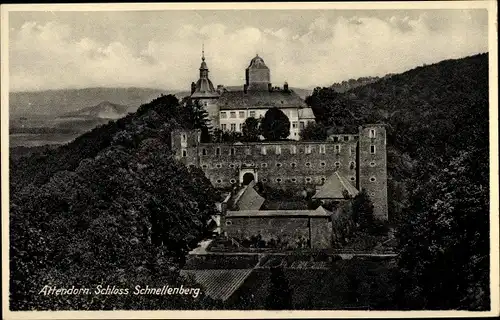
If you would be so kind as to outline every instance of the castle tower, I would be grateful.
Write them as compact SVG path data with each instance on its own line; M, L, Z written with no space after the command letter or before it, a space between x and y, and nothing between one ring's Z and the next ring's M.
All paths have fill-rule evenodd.
M202 48L202 61L199 70L199 78L197 82L191 84L191 97L195 102L196 100L204 107L207 112L213 129L219 127L218 116L219 110L216 103L219 97L219 93L217 91L214 87L208 75L209 71L207 64L205 61L204 48Z
M181 129L177 129L172 131L171 136L171 149L175 159L187 166L192 165L199 166L199 158L198 147L200 143L201 137L201 130L198 129L194 130Z
M270 69L266 65L263 59L257 54L250 62L249 66L246 69L246 87L248 90L259 91L269 90L269 86L271 85L270 76Z
M386 130L384 125L378 124L359 126L359 146L358 151L359 161L358 165L359 171L358 181L360 190L365 189L373 203L374 207L374 217L381 220L388 220L387 181L387 165L386 142Z

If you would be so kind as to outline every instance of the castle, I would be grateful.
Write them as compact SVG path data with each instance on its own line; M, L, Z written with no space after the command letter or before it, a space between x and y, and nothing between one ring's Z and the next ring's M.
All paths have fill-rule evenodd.
M201 64L199 70L199 80L191 84L191 99L196 100L206 109L213 128L219 128L224 131L241 132L243 124L247 118L252 117L257 119L263 117L268 109L276 107L283 111L290 121L290 134L287 138L298 140L300 131L309 124L316 121L312 111L296 93L290 90L286 81L283 88L272 87L270 71L262 58L257 55L251 61L245 72L246 83L240 88L236 90L229 90L220 84L216 90L208 75L209 71L203 50Z
M311 248L328 248L335 237L336 213L326 210L321 206L306 210L267 210L262 205L264 200L254 189L255 183L283 190L314 190L313 199L326 203L330 201L339 203L346 200L346 195L353 197L365 189L374 205L374 217L380 220L388 220L386 132L385 126L380 124L366 124L359 126L358 133L344 134L329 134L325 141L300 141L298 133L310 122L314 122L314 115L301 99L285 85L283 89L273 88L270 82L270 70L259 55L252 59L246 71L246 82L241 91L216 90L208 77L208 68L203 54L199 81L192 84L191 97L200 101L206 108L214 125L224 130L239 131L246 118L262 116L269 108L277 106L289 116L291 124L289 139L284 141L271 141L223 143L202 143L200 130L181 129L173 131L171 144L174 157L187 166L199 167L216 188L228 190L239 184L243 186L233 197L233 208L222 209L221 227L231 236L243 235L247 237L252 233L264 234L268 239L277 234L286 234L296 238L306 238Z

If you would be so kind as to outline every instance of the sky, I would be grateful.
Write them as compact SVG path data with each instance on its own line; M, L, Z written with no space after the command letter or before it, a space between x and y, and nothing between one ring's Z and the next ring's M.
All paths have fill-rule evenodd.
M363 76L382 76L388 73L398 73L426 64L488 52L488 18L486 9L380 10L337 10L195 10L68 12L55 11L9 12L9 81L11 91L33 91L51 89L98 87L145 87L169 90L190 90L190 83L198 79L202 48L204 44L206 61L210 70L209 77L215 85L244 85L245 69L256 54L262 57L270 69L272 85L282 86L286 80L291 87L312 88Z

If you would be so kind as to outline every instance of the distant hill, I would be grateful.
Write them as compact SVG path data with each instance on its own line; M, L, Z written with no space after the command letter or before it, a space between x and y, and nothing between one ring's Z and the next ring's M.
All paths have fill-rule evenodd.
M85 108L72 112L67 113L62 116L65 117L89 117L105 119L116 119L120 118L124 116L129 112L134 112L137 108L128 106L112 103L108 101L104 101L94 106Z
M91 106L95 106L104 101L109 101L114 104L130 106L133 111L143 104L148 102L162 94L169 94L168 90L155 89L149 88L139 88L132 87L128 88L96 88L74 89L49 90L45 91L13 92L9 93L9 100L10 114L16 116L45 115L52 115L59 116Z
M378 81L389 77L393 75L394 74L389 74L383 77L363 77L356 79L349 79L349 80L336 83L332 84L331 87L333 89L337 92L339 93L343 93L352 89L362 86L377 82Z

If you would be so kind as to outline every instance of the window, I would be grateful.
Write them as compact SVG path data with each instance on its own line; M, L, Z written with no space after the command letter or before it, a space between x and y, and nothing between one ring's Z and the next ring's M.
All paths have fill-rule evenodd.
M319 148L319 152L324 154L326 151L325 145L320 145Z
M234 168L236 166L234 164L230 164L230 168Z
M291 145L291 151L290 149L291 154L296 154L297 152L297 148L294 144L292 147Z
M236 118L236 112L230 112L230 118Z
M371 195L369 196L374 197L375 195L375 193L373 192L369 194Z
M312 165L310 164L312 163L309 162L305 163L306 168L307 167L310 167Z
M300 121L300 129L303 130L305 126L305 123L302 121Z
M255 118L256 114L256 112L254 111L250 111L249 114L249 116Z
M340 153L341 149L341 146L339 145L335 145L335 151L336 153Z
M307 183L311 182L312 179L309 177L307 177L306 180L306 182L309 182Z
M349 141L349 136L344 136L344 141Z
M277 178L276 181L277 182L279 183L283 181L282 180L281 178Z
M339 140L337 136L336 135L333 139L334 142L338 142L338 140Z
M216 164L216 168L220 168L223 166L220 164Z
M311 146L305 146L305 152L306 154L310 154L311 152Z
M326 178L325 177L321 177L321 181L323 184L326 180Z
M203 164L202 167L203 169L207 169L208 167L208 165L207 164Z
M231 179L230 182L231 183L233 184L237 181L235 179Z
M370 129L369 136L370 138L374 138L376 137L376 133L375 129Z
M221 124L221 129L224 131L226 131L227 127L227 125L225 124Z
M261 163L261 167L264 168L268 167L267 166L267 163Z
M244 112L245 111L239 111L239 118L244 118L245 117Z
M243 125L241 122L239 125L239 131L242 131L242 127Z
M266 147L264 146L262 147L261 148L261 153L262 155L266 155L267 154Z
M220 118L224 119L228 117L227 116L226 112L221 112L220 114Z
M187 141L187 137L186 134L182 134L182 142L186 142Z
M276 146L276 150L275 151L277 155L280 155L281 153L281 146L277 145L279 146Z
M230 126L231 130L230 128L231 131L236 131L236 124L235 123L231 123Z
M340 168L340 162L336 161L338 162L335 162L335 168L338 169Z
M202 151L202 155L205 156L207 155L207 151L206 148L203 148Z
M294 162L290 164L292 165L291 166L292 168L296 168L297 164Z
M222 180L221 179L217 179L217 183L222 183Z
M350 179L351 181L355 181L357 179L353 176L351 176Z
M371 154L375 154L376 153L376 149L375 145L371 145L370 148L370 152Z
M267 178L263 178L262 181L263 182L267 182L269 180Z
M216 155L220 155L220 147L217 147L216 150Z
M230 155L235 155L235 150L236 149L232 148L230 150Z
M280 168L281 166L282 168L282 164L280 163L276 163L276 167Z
M187 150L186 149L182 149L182 157L187 157Z
M353 151L353 147L351 146L349 146L349 155L352 156Z
M373 182L377 181L376 180L376 179L373 175L371 178L370 176L370 181Z
M350 162L350 168L351 170L355 169L355 163L354 162Z
M292 128L297 128L297 121L293 121L292 124Z
M229 225L227 226L232 225L232 221L231 220L228 220L226 221L226 225Z
M250 148L246 148L246 155L251 155L251 149Z
M371 167L375 167L376 165L376 163L372 161L371 163L370 161L370 165Z
M324 161L320 163L320 166L324 167L325 165L326 167L326 163Z
M296 182L298 180L296 178L292 178L291 180L292 182Z

